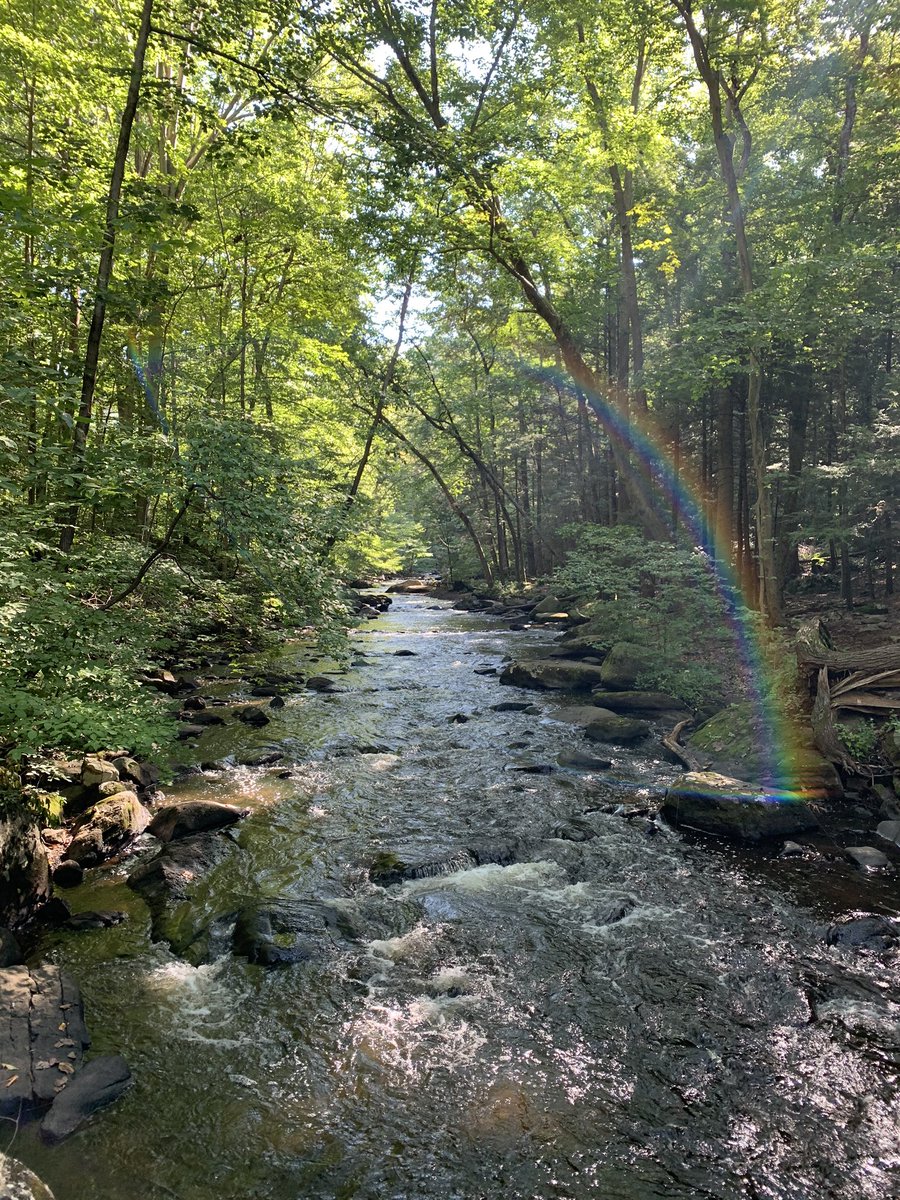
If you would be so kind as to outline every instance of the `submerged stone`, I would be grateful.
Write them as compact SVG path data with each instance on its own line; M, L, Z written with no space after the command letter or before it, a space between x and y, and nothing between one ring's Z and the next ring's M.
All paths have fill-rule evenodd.
M775 794L753 784L712 772L689 772L667 789L662 811L673 823L731 839L755 841L792 834L815 828L818 823L813 813L803 801L792 796Z

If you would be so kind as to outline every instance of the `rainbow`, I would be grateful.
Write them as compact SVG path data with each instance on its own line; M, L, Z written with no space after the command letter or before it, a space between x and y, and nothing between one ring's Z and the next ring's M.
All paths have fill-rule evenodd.
M606 432L625 446L641 465L636 480L650 506L662 496L672 512L676 513L688 536L703 555L732 633L745 677L749 698L755 711L765 758L763 778L758 781L766 793L763 798L772 802L789 803L812 798L812 793L798 786L796 730L779 708L763 648L752 596L732 564L732 548L716 538L714 527L706 515L699 484L681 464L676 468L665 442L649 421L638 422L634 416L627 416L600 392L586 392L559 370L518 363L518 369L533 379L546 382L576 398L582 395Z

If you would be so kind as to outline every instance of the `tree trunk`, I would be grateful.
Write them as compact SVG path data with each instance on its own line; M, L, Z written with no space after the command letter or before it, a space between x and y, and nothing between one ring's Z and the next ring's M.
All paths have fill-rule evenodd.
M121 116L116 150L107 198L105 227L96 280L92 317L86 345L80 401L73 437L73 502L66 515L60 538L60 551L70 553L74 539L78 516L80 488L93 409L100 348L105 320L108 292L112 276L120 197L128 155L131 135L139 98L154 0L144 0L131 70L126 102Z
M758 341L751 336L748 357L747 414L751 468L756 490L754 510L757 531L758 601L760 610L771 624L780 623L782 615L775 551L773 518L766 465L767 448L765 442L761 407L762 349ZM706 86L715 145L728 200L738 259L742 292L747 300L754 294L754 278L749 243L733 154L735 144L724 128L721 73L711 62L706 45L697 28L690 5L684 0L674 0L688 32L698 70ZM741 114L736 95L729 93L730 108L741 129L744 144L743 157L749 157L750 134Z

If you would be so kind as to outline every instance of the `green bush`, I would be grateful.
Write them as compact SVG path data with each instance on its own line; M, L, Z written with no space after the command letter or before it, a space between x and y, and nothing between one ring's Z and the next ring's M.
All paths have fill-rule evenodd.
M589 618L589 630L601 641L635 640L656 651L656 664L639 679L640 685L671 692L693 708L723 701L729 677L738 669L734 635L707 558L693 547L646 540L638 530L629 526L590 526L569 526L560 532L576 539L576 545L553 577L553 588L579 596L579 605Z

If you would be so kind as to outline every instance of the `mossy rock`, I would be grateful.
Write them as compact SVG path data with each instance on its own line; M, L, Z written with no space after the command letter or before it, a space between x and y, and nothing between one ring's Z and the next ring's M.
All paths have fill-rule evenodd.
M649 733L650 727L646 722L632 718L620 716L610 710L598 707L593 709L593 717L584 727L585 736L591 741L627 743L637 741Z
M816 818L804 802L791 795L777 794L753 784L714 772L688 772L667 790L663 812L673 823L732 840L756 842L772 838L781 838L817 827Z
M583 662L561 660L543 661L515 662L506 665L500 677L500 683L513 686L542 690L587 691L601 682L601 667Z
M621 641L613 645L601 668L601 683L604 688L618 690L634 689L640 676L650 668L658 656L648 647L631 642Z
M776 731L779 737L784 733L784 744L767 747L768 735L755 705L749 701L727 707L704 723L689 739L690 748L714 770L738 779L761 783L774 765L784 761L789 764L790 778L784 780L785 784L811 798L840 798L843 794L843 786L835 767L813 746L811 729L795 725L788 726L776 722Z

